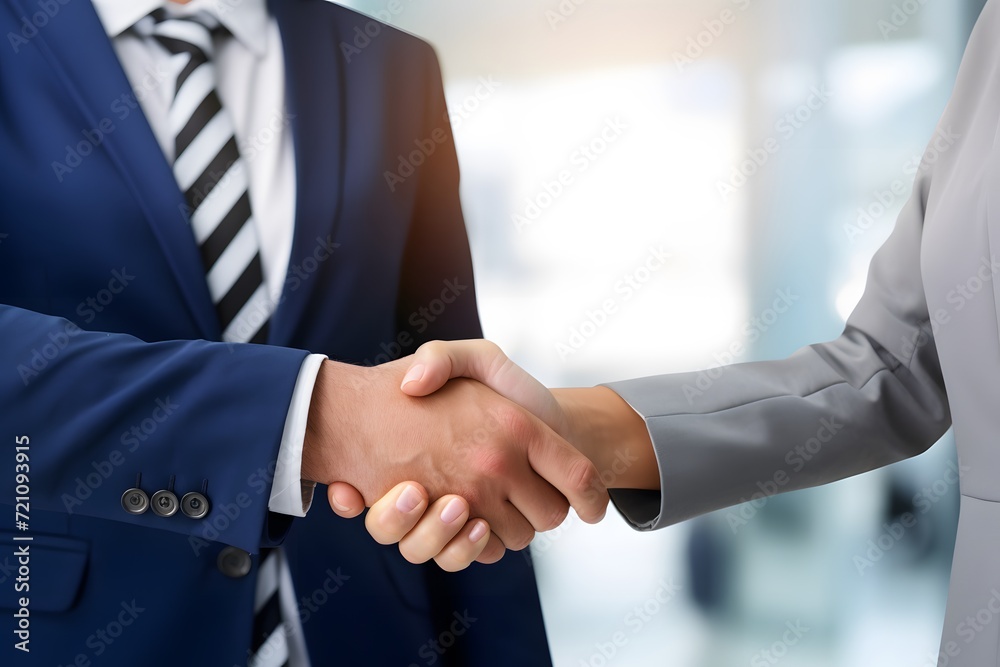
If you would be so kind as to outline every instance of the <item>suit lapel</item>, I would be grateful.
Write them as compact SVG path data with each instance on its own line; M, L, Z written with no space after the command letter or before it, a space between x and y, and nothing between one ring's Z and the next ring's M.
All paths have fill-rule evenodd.
M110 119L115 128L102 139L103 147L116 167L122 180L134 194L173 271L173 277L185 297L191 315L203 337L218 340L221 334L216 314L212 305L197 248L183 209L184 201L172 172L148 123L135 101L134 93L103 27L90 2L70 2L61 6L60 12L33 38L80 109L87 128L97 128L104 119ZM26 0L11 0L27 16L38 9ZM119 117L123 107L131 110L125 118ZM113 107L116 100L126 100Z
M286 78L286 103L293 137L297 180L295 226L289 272L281 302L272 319L270 342L279 345L289 345L303 319L305 308L319 280L318 276L301 279L302 260L312 256L318 245L334 234L341 208L344 170L345 107L343 62L337 47L339 41L329 8L323 0L270 0L269 6L278 23L283 44Z

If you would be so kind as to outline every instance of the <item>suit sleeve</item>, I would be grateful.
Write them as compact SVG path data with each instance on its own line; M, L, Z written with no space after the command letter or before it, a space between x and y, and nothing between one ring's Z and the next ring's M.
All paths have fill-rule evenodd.
M221 541L252 552L266 541L267 507L288 405L306 352L269 346L235 345L195 340L148 343L127 335L83 331L70 321L0 304L0 403L3 413L0 429L7 461L0 468L0 502L13 505L16 493L14 442L28 443L30 511L48 511L113 520L189 535L193 541ZM137 485L150 497L158 490L171 488L179 500L188 492L202 492L210 501L210 512L202 519L192 519L180 511L166 518L151 511L133 515L123 509L122 493Z
M608 383L644 418L652 438L659 467L661 492L623 490L612 493L616 504L633 526L642 530L655 529L750 499L756 494L767 495L820 485L881 467L921 453L940 438L950 425L951 418L920 274L920 248L929 177L921 175L890 236L871 262L865 293L838 339L799 350L787 359L722 367L708 383L695 372Z

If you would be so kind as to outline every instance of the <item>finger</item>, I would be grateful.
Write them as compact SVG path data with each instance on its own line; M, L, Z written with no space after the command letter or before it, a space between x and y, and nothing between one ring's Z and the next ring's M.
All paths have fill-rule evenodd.
M383 497L374 503L365 518L365 525L371 536L381 544L393 544L399 542L417 523L426 510L428 503L427 493L421 485L414 482L404 482L399 484Z
M539 430L538 435L530 439L527 446L528 459L533 469L559 491L570 503L582 520L588 523L597 523L605 516L609 499L608 492L592 462L571 445L549 429L544 428Z
M465 341L433 341L423 344L414 354L408 371L402 381L401 387L404 392L412 396L425 396L441 388L449 379L457 377L468 377L478 380L487 379L482 367L488 367L494 363L498 355L504 356L497 346L483 340L467 340Z
M532 525L513 504L504 500L502 508L497 511L484 511L480 515L491 517L492 530L500 539L507 550L519 551L527 547L536 534Z
M491 532L486 546L475 561L484 564L492 564L498 562L505 554L506 550L501 540L496 534Z
M357 489L351 485L343 482L334 482L329 485L327 490L328 500L332 510L339 516L346 518L352 518L357 516L363 512L365 508L365 503L363 497Z
M412 357L410 367L403 379L401 389L410 396L425 396L439 390L450 378L465 377L479 381L507 399L520 405L537 416L558 432L566 433L563 413L558 403L546 387L508 358L496 344L486 340L434 341L422 345Z
M400 553L410 562L417 564L426 562L440 553L463 528L470 515L469 506L463 497L452 495L445 495L434 502L428 510L412 529L402 539L399 544Z
M466 568L479 557L489 542L491 534L487 522L481 519L477 519L467 522L461 530L434 558L439 567L448 572L456 572Z
M535 532L545 532L553 529L562 524L568 514L569 504L565 497L550 484L533 471L529 470L526 476L510 490L510 501L517 510L530 522Z

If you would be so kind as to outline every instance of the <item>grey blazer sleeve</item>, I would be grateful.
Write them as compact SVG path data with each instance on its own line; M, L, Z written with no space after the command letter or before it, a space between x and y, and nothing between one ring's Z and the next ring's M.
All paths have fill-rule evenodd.
M892 234L871 262L865 295L849 319L842 335L834 341L805 347L784 360L740 364L716 369L710 382L696 373L665 375L607 384L644 417L654 444L661 480L661 492L622 490L613 492L614 502L633 526L643 531L667 526L697 515L765 495L815 486L865 472L921 453L940 438L950 425L951 419L921 279L919 246L930 178L923 170Z

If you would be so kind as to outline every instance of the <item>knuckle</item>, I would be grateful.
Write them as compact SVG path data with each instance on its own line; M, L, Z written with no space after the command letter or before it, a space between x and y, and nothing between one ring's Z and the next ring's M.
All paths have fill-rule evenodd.
M566 519L568 515L569 506L568 502L563 501L549 514L546 520L542 525L538 527L538 532L545 532L559 527Z
M404 559L405 559L412 564L421 564L426 562L429 558L426 554L407 541L404 541L399 544L399 550Z
M379 518L374 512L369 512L366 516L365 521L366 529L374 540L378 543L384 545L392 544L398 541L398 538L394 540L392 535L388 534L380 524Z
M446 551L435 557L434 560L443 571L450 572L457 572L465 569L471 564L471 560L453 554Z
M521 551L528 547L534 537L534 531L529 529L522 530L518 530L505 541L506 548L515 551Z
M509 358L497 344L491 341L484 341L484 357L489 360L490 373L495 374L504 365L509 362Z
M509 474L512 468L509 454L503 449L491 447L483 447L474 452L472 456L472 465L473 469L480 477L484 477L490 479L503 479ZM466 495L470 502L473 500Z
M471 486L463 490L460 495L465 500L469 507L470 515L473 511L473 508L481 507L485 503L488 496L486 492L482 490L476 485L471 485Z
M531 441L537 436L538 428L534 419L524 410L512 404L496 407L494 414L496 420L509 439L516 443L526 443Z
M502 559L505 554L506 550L503 544L499 539L491 538L486 547L477 558L476 561L485 564L492 564L497 562Z
M579 456L569 464L566 470L566 480L570 491L579 495L586 496L589 490L596 489L604 492L604 487L599 475L595 467L590 461L583 457Z
M435 357L440 356L445 353L445 343L440 340L433 340L425 343L418 348L417 353L424 355Z

